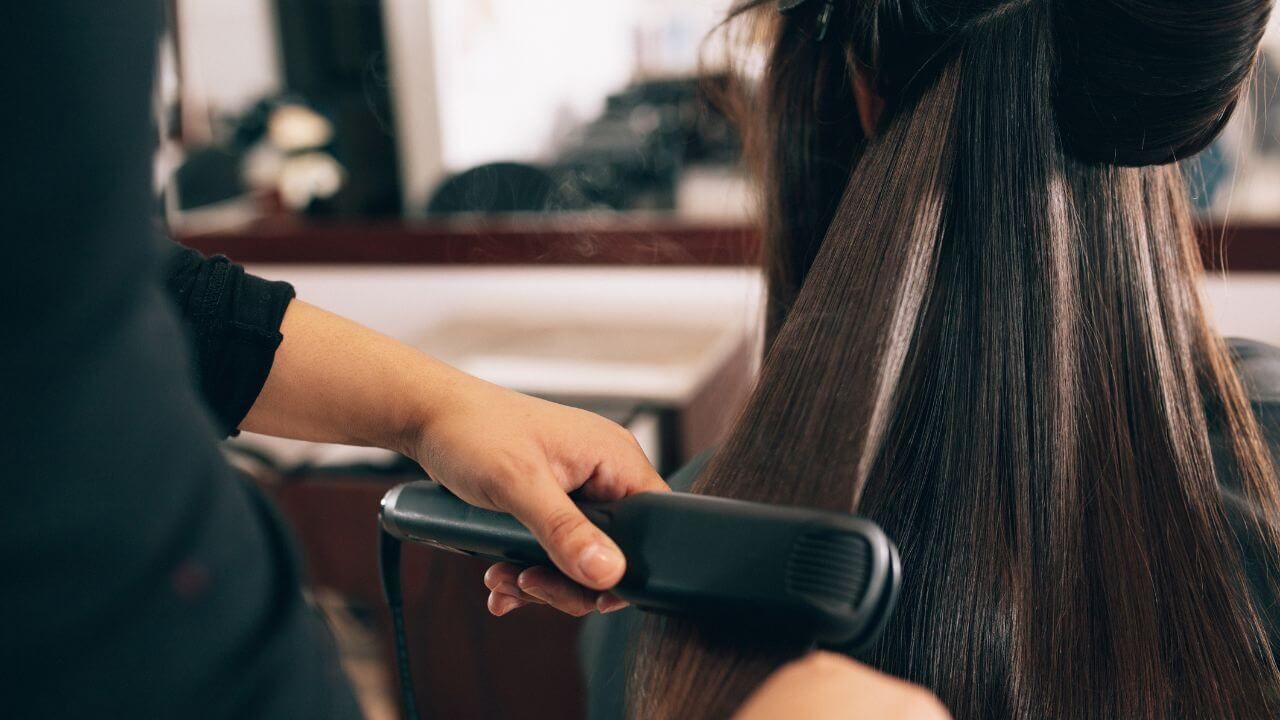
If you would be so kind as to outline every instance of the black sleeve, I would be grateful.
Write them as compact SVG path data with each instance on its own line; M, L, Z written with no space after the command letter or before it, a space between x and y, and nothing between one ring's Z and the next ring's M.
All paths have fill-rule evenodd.
M209 258L192 249L174 243L168 250L164 271L167 291L175 303L191 343L193 372L204 400L223 435L234 433L259 394L272 367L275 353L282 339L280 328L286 308L296 294L289 283L266 280L249 274L240 266L221 256Z
M290 542L259 491L234 473L220 453L217 426L193 385L188 347L172 303L164 292L152 197L152 84L162 3L157 0L32 0L0 3L0 67L4 74L0 127L0 423L0 566L4 572L0 603L0 714L7 718L358 717L358 711L343 680L331 638L302 597L299 570Z

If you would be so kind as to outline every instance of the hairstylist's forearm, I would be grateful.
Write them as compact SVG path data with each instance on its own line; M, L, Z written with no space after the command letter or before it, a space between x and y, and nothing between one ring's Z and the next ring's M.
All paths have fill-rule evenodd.
M288 308L280 331L284 337L262 392L240 427L246 430L306 440L386 447L416 459L433 477L471 504L511 513L531 530L562 572L580 586L577 599L591 608L614 609L619 601L596 592L612 587L622 576L626 564L616 545L584 517L567 493L580 490L585 499L608 501L638 492L667 489L628 430L597 415L522 395L467 375L411 347L295 299ZM518 588L500 588L494 592L525 601Z
M388 448L413 456L418 432L427 422L434 409L462 384L479 381L409 346L360 325L299 300L292 301L280 326L284 339L276 353L273 367L259 396L241 424L242 430L295 439Z

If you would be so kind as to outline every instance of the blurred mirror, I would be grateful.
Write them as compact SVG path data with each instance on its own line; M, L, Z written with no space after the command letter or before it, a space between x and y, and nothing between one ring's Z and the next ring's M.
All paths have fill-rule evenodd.
M455 218L491 215L642 212L739 224L749 218L750 192L739 162L740 144L732 125L709 100L726 72L712 32L728 10L729 0L219 0L170 0L172 30L166 45L165 100L171 141L163 160L174 179L168 204L174 213L228 206L248 215L293 214L324 218ZM1219 141L1201 156L1186 162L1194 203L1211 217L1254 222L1280 219L1280 125L1276 88L1280 81L1280 32L1273 31L1264 47L1265 60L1248 101Z
M708 59L707 37L728 9L725 0L431 0L222 0L171 0L172 30L167 47L168 162L175 171L170 209L189 211L251 198L253 211L341 217L422 217L484 214L647 211L737 220L746 215L747 197L735 131L708 99L724 69Z

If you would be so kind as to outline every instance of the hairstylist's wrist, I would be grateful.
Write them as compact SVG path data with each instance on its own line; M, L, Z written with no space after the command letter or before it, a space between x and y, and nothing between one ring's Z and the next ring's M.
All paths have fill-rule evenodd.
M425 355L410 374L406 385L398 390L399 400L387 429L388 435L386 447L413 459L431 473L434 456L432 439L437 427L459 413L466 412L469 397L475 396L487 383Z

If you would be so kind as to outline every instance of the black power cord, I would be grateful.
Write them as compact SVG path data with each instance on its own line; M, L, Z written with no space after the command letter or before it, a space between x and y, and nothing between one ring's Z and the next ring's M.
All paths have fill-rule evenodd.
M410 668L408 647L403 608L401 581L401 541L389 533L379 524L379 572L384 594L391 612L393 635L405 720L418 720L417 705Z

